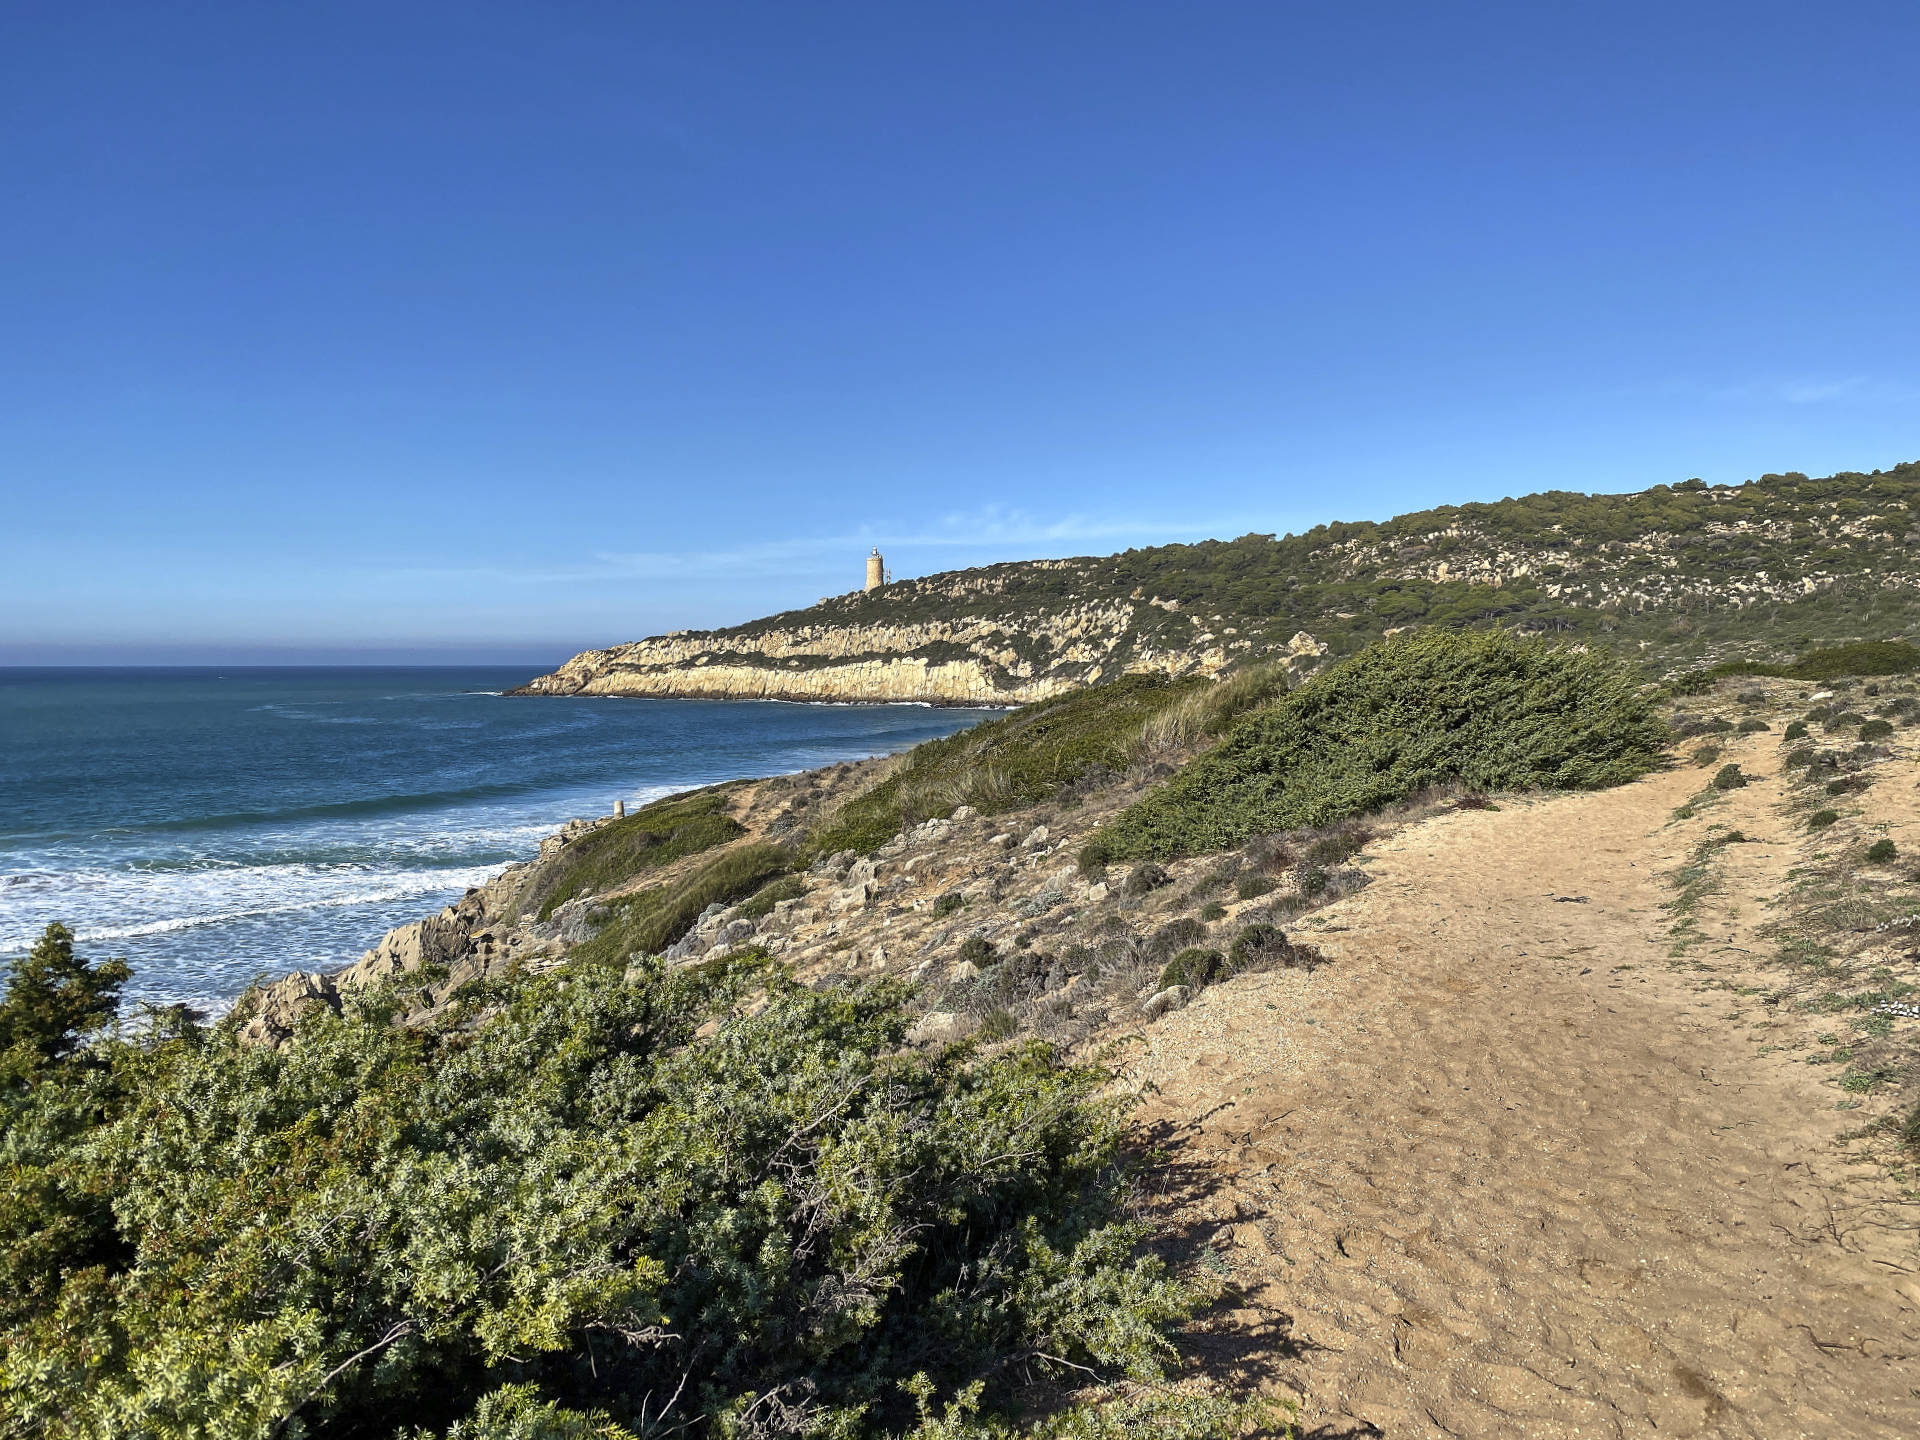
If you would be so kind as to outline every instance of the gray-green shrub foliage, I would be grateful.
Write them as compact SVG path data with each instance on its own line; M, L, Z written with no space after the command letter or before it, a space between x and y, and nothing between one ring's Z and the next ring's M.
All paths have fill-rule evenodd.
M1629 781L1654 765L1668 737L1634 673L1607 651L1586 651L1497 631L1470 633L1431 632L1377 644L1242 722L1220 743L1115 819L1095 840L1104 858L1169 857L1236 847L1255 834L1321 825L1378 808L1429 785L1455 781L1476 789L1593 788Z
M0 1433L49 1437L489 1436L715 1435L777 1409L796 1435L855 1437L917 1427L927 1434L984 1434L996 1385L1030 1373L1156 1378L1170 1352L1164 1329L1190 1311L1190 1293L1135 1248L1141 1232L1119 1217L1121 1112L1100 1094L1106 1076L1031 1045L997 1056L904 1050L899 987L809 990L757 960L680 969L580 966L494 985L423 1028L398 1027L383 994L306 1018L284 1050L244 1046L234 1024L181 1028L144 1046L115 1041L0 1092L0 1132L11 1180L0 1200ZM946 1431L926 1430L929 1396L966 1400Z

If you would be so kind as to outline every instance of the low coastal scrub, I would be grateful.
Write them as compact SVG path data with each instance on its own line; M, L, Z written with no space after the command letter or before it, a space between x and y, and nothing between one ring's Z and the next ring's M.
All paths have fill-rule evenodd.
M730 848L676 885L656 887L610 902L611 916L599 931L573 951L574 956L585 962L619 962L631 957L658 954L686 934L709 906L730 904L751 896L790 868L791 854L777 846L757 844Z
M1171 1328L1194 1311L1197 1295L1139 1249L1143 1231L1124 1217L1123 1110L1105 1094L1110 1076L1030 1043L996 1055L907 1049L901 986L807 989L756 956L683 969L575 966L479 989L425 1025L394 1025L392 997L379 989L307 1015L285 1048L245 1046L230 1022L205 1028L176 1013L134 1042L80 1032L109 1013L118 974L68 975L51 990L16 967L0 1016L19 1058L0 1093L9 1182L0 1201L0 1433L64 1440L111 1435L257 1437L804 1437L981 1440L1013 1434L1013 1405L1039 1385L1127 1384L1107 1408L1056 1407L1028 1433L1081 1436L1232 1434L1239 1412L1222 1398L1167 1391ZM69 938L50 933L47 943L75 971Z
M1689 673L1673 684L1677 693L1701 693L1721 677L1762 676L1825 684L1848 677L1887 676L1920 672L1920 648L1902 641L1861 641L1852 643L1813 649L1788 664L1736 660Z
M963 803L990 815L1051 798L1066 785L1127 766L1145 723L1170 704L1210 683L1202 680L1171 683L1157 676L1135 675L1028 706L974 728L915 747L885 779L847 804L806 843L809 856L848 850L869 854L909 823L950 814Z
M1669 736L1633 672L1607 652L1582 650L1499 632L1429 633L1385 642L1337 666L1282 700L1247 717L1220 743L1126 811L1090 843L1090 861L1189 855L1237 847L1254 835L1316 826L1375 810L1431 785L1460 784L1475 790L1602 787L1629 780L1655 766Z
M598 894L649 869L714 848L744 834L743 828L725 811L726 787L716 787L659 800L624 818L610 821L587 834L537 868L526 891L517 898L517 909L546 919L556 907L578 896Z

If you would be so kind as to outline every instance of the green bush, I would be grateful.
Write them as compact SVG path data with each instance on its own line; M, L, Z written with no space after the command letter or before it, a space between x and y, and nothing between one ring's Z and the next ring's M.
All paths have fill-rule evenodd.
M1704 768L1712 765L1719 761L1723 753L1722 749L1717 745L1709 743L1698 746L1691 752L1690 757L1697 766Z
M1239 876L1235 886L1237 898L1242 901L1252 900L1271 893L1276 887L1276 882L1272 877L1255 872L1248 872Z
M1163 959L1203 940L1207 933L1206 924L1192 917L1181 917L1159 927L1146 943L1145 954L1151 960Z
M932 911L934 919L942 919L958 912L966 903L964 896L958 892L949 892L942 895L935 901Z
M1224 975L1226 968L1226 958L1219 950L1195 946L1181 950L1164 967L1159 978L1160 988L1181 985L1198 990Z
M1218 901L1209 901L1200 908L1199 917L1203 922L1211 923L1225 917L1226 911L1224 904Z
M1787 768L1802 768L1812 766L1816 759L1817 752L1810 747L1803 747L1792 751L1784 758L1783 765Z
M1378 644L1241 722L1225 740L1117 817L1093 841L1108 858L1167 857L1239 846L1254 834L1316 826L1376 809L1426 786L1452 782L1478 789L1589 788L1628 780L1656 765L1667 735L1632 672L1605 652L1586 652L1496 631L1466 634L1431 632Z
M1870 742L1890 737L1893 733L1894 727L1887 719L1871 719L1862 724L1859 731L1859 741Z
M1839 818L1838 812L1831 809L1821 809L1808 816L1807 825L1810 830L1818 830L1826 828L1837 822Z
M965 938L958 949L957 956L959 961L973 964L984 969L994 964L997 957L994 945L983 936L972 935Z
M1234 939L1228 953L1228 972L1235 973L1280 967L1313 969L1323 962L1323 957L1311 946L1293 943L1277 926L1261 923L1247 926Z
M906 824L949 814L965 803L985 814L1000 813L1052 797L1066 786L1100 772L1124 770L1146 719L1206 681L1169 682L1157 676L1133 675L1024 707L970 729L913 747L884 779L846 804L804 844L808 858L848 850L870 854Z
M1795 720L1788 725L1783 733L1782 738L1784 742L1791 742L1805 737L1810 733L1807 723L1802 720Z
M1877 864L1890 863L1896 858L1897 848L1894 841L1889 838L1881 838L1868 847L1865 856L1867 862Z
M1742 720L1737 727L1737 732L1743 734L1761 733L1770 731L1770 726L1767 722L1756 717L1749 717Z
M388 1023L396 1002L380 992L306 1018L282 1050L243 1045L232 1022L138 1046L113 1042L3 1096L9 1178L0 1219L0 1432L59 1440L112 1435L335 1438L447 1433L477 1438L773 1434L746 1422L784 1413L782 1433L853 1440L910 1430L940 1396L981 1412L980 1426L920 1433L987 1438L1019 1379L1160 1381L1173 1354L1166 1332L1193 1310L1194 1296L1137 1249L1143 1230L1122 1218L1124 1113L1105 1094L1110 1077L1030 1044L996 1056L906 1051L902 987L808 990L762 964L719 962L692 969L573 967L501 983L420 1028Z
M1124 884L1122 892L1131 897L1141 897L1156 889L1171 883L1172 877L1162 866L1149 862L1132 867Z
M1710 782L1713 788L1724 791L1745 787L1749 782L1749 778L1745 776L1737 764L1728 764L1720 769Z
M725 811L727 785L671 797L652 803L624 818L604 823L537 866L516 898L516 911L532 911L545 920L558 905L578 896L599 894L643 872L731 841L745 832Z
M610 902L611 918L593 937L575 948L573 954L584 962L620 963L632 956L659 954L687 933L710 904L730 904L747 897L789 868L791 855L775 846L757 844L737 847L722 854L676 885L658 887Z

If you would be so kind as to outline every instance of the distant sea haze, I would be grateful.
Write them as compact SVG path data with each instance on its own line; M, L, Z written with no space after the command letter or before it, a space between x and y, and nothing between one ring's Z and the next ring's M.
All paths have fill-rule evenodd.
M21 954L50 920L75 929L85 954L125 956L135 968L128 999L223 1009L254 977L345 965L389 928L435 910L519 858L566 819L733 777L775 774L895 751L975 723L989 712L916 706L838 706L592 698L504 698L499 692L528 679L528 668L412 668L0 669L0 956Z

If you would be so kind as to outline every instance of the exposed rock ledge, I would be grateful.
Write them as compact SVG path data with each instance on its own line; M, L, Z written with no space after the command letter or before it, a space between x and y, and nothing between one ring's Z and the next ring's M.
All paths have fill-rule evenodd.
M958 704L1022 704L1052 697L1076 686L1071 679L1053 676L999 683L978 660L931 662L923 658L869 659L802 670L720 662L699 666L672 663L646 667L618 661L637 646L582 653L552 674L539 677L514 693L544 695L608 695L674 698Z
M540 695L612 695L684 698L1026 705L1123 673L1156 673L1174 677L1220 674L1236 659L1224 642L1188 621L1157 623L1150 636L1136 628L1142 606L1124 605L1078 605L1001 617L971 615L866 623L823 617L780 626L672 634L580 654L552 673L538 677L514 693Z
M277 1046L291 1036L297 1016L318 1005L339 1012L346 995L392 978L418 974L422 983L408 994L402 1022L416 1022L435 1013L452 993L474 980L499 977L518 967L540 968L558 961L567 944L588 934L585 901L559 907L546 923L510 913L530 869L606 821L576 819L543 840L537 860L509 865L485 885L468 890L460 902L433 915L390 930L353 964L333 972L299 972L248 991L235 1006L244 1040Z

